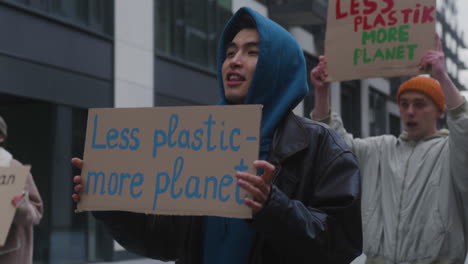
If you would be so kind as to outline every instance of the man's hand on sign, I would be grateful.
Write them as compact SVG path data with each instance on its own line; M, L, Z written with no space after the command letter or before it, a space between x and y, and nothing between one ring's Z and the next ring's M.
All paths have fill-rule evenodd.
M23 192L24 193L14 196L11 202L14 208L18 208L24 200L26 194Z
M269 198L271 187L273 175L275 170L275 166L266 161L262 160L257 160L253 162L254 168L263 170L263 174L259 176L246 172L236 172L236 176L238 180L237 183L240 187L248 192L252 195L253 199L249 198L244 198L244 202L248 207L252 209L255 214L261 210Z
M423 57L421 58L419 66L421 71L427 72L431 74L434 78L440 81L447 74L445 61L445 55L443 51L443 46L438 34L435 34L435 38L437 45L436 50L431 50L427 51Z
M81 177L80 175L76 175L75 177L74 175L73 181L75 185L74 188L75 193L72 194L72 198L75 202L79 202L80 200L80 194L83 190L83 186L81 183ZM78 158L73 158L71 161L74 166L81 170L83 166L83 160L82 160Z

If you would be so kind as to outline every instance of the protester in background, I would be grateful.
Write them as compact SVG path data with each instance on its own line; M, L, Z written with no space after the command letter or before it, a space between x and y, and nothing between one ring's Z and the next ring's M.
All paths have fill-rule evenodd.
M409 79L400 86L396 97L405 131L397 138L389 135L358 139L347 133L339 116L335 113L330 114L329 99L329 84L325 81L327 77L327 67L326 58L320 57L319 65L311 71L311 79L315 88L315 109L311 114L312 118L326 123L343 136L358 158L362 174L362 211L364 246L364 252L367 256L367 263L409 263L442 263L446 264L457 263L463 264L467 254L468 238L468 105L447 74L441 40L437 37L438 48L427 52L420 61L421 70L430 71L433 78L419 76ZM437 130L437 121L447 109L449 131L445 129Z
M16 208L16 212L7 237L5 245L0 248L0 263L10 264L31 264L33 256L33 225L37 225L42 217L43 209L42 201L31 174L28 174L23 192L13 197L11 201L12 206ZM23 165L12 157L12 156L4 147L7 137L7 126L3 118L0 116L0 167L7 167L20 166Z
M175 260L179 263L270 263L334 263L347 264L361 254L362 241L360 213L360 179L356 158L338 135L322 124L296 116L291 111L304 98L308 91L306 67L303 52L291 35L279 25L248 8L241 8L229 21L221 37L218 55L218 82L223 104L263 104L259 160L252 165L264 172L259 176L237 171L238 185L253 195L253 199L245 198L243 203L254 211L252 221L218 217L203 217L159 216L120 212L95 212L95 216L103 221L111 230L115 239L127 249L143 256L165 260ZM74 200L78 201L83 188L80 176L74 176L75 188ZM73 164L82 169L83 162L78 159L72 159Z

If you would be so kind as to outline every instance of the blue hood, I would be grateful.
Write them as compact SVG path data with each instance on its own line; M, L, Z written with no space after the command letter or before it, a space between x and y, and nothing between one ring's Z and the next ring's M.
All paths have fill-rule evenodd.
M260 146L261 158L266 158L274 132L282 118L293 109L305 96L308 92L307 75L306 65L302 50L291 34L282 27L274 22L264 17L255 11L247 7L243 7L236 12L226 25L220 39L218 50L218 68L217 72L218 84L221 94L221 104L228 104L225 98L222 74L222 65L225 59L227 45L233 40L227 38L229 30L235 21L241 17L244 13L248 13L255 21L260 38L259 55L255 72L253 79L244 103L247 104L262 104L263 108L261 128L261 139Z
M280 26L249 8L241 8L231 19L227 24L221 36L218 52L218 84L221 94L221 104L228 104L225 98L222 74L222 65L225 59L227 44L233 40L227 38L235 20L242 18L243 14L248 13L255 21L260 38L259 55L255 72L244 104L263 104L261 129L260 152L259 158L266 160L274 132L282 118L294 108L304 97L308 91L306 65L302 50L290 34ZM255 237L255 229L242 219L235 219L211 217L206 217L204 224L203 257L203 264L222 263L246 263Z

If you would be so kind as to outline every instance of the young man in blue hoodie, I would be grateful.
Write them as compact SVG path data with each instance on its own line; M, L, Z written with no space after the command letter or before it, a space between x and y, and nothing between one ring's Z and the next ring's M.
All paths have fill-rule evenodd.
M115 239L128 250L147 257L163 260L174 260L178 263L338 263L347 264L361 254L362 242L360 204L360 182L358 165L354 156L339 136L322 124L295 116L291 111L304 97L308 91L306 68L302 50L292 36L279 25L248 8L241 8L227 24L221 37L218 52L218 82L221 94L221 104L263 104L259 160L252 164L261 172L259 176L243 172L236 172L239 186L251 193L253 198L244 200L245 205L253 209L253 219L249 221L218 217L182 216L164 216L122 212L97 212L93 214L109 227ZM79 201L79 193L83 191L80 176L75 176L75 201ZM82 161L76 158L71 161L76 167L82 168Z

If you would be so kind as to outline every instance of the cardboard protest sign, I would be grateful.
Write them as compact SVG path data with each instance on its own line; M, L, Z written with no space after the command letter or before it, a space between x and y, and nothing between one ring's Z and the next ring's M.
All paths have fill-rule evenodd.
M325 56L327 57L329 74L328 81L340 81L376 77L387 77L419 74L418 64L425 52L436 47L435 36L436 8L436 0L330 0L328 9L327 28L325 44Z
M247 171L256 174L252 162L258 158L261 111L261 105L239 105L235 106L206 106L104 109L89 109L82 178L84 189L78 204L78 211L98 210L119 210L155 214L178 215L205 215L244 218L251 218L251 211L241 200L248 194L238 187L235 171Z
M24 188L26 181L28 175L30 170L30 166L16 166L14 167L0 167L0 220L0 246L4 246L10 228L16 212L16 208L14 208L11 202L14 196L21 194Z

